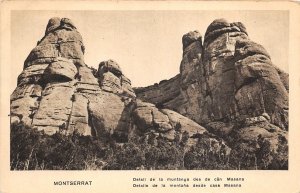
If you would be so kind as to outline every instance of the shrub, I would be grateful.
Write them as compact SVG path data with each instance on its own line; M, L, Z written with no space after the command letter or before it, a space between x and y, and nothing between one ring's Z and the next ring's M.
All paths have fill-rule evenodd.
M283 137L279 136L278 141L278 147L276 151L271 149L270 141L260 138L252 143L231 139L231 145L232 150L227 153L228 148L221 139L212 138L206 134L199 135L196 145L192 146L189 145L189 134L184 132L181 138L177 136L176 140L170 142L166 139L160 136L157 137L151 133L147 136L136 136L123 143L116 143L114 137L108 137L107 140L100 140L95 137L89 136L83 136L76 132L70 135L64 135L61 131L50 136L41 131L29 127L21 123L11 123L10 156L10 166L11 170L94 170L102 169L109 170L132 170L139 169L158 170L162 169L166 170L185 169L191 170L218 169L288 169L288 147L287 140Z

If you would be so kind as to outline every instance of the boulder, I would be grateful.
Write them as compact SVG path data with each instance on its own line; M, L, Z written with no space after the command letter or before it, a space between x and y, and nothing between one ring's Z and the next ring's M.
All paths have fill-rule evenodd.
M99 64L98 71L99 74L97 74L101 77L104 73L109 72L113 73L114 75L118 77L122 75L122 73L121 69L118 64L118 63L113 60L107 60L109 61L104 61Z
M202 36L199 31L195 30L196 31L192 31L186 34L182 37L183 50L187 47L193 43L197 41L200 41L201 44L202 40Z
M187 131L191 136L197 133L203 133L208 130L198 124L192 120L178 113L168 109L162 109L161 111L167 115L169 119L171 124L175 130L181 130L182 132Z
M170 123L168 116L163 113L160 111L155 107L146 103L140 102L142 101L137 101L136 107L133 113L133 114L137 127L144 131L151 130L155 130L160 132L164 132L168 131L172 129L172 125Z
M122 74L121 68L119 67L118 63L113 60L107 60L109 61L104 61L99 64L97 75L98 77L98 81L102 90L106 91L111 92L119 95L126 96L133 98L137 97L136 96L131 86L131 82L126 76Z
M61 21L61 25L62 27L70 30L77 29L72 21L68 18L62 18Z
M38 45L32 50L27 58L24 63L24 69L29 66L33 65L34 64L48 63L53 61L59 56L59 52L56 45L54 44L45 44L43 45Z
M46 28L45 35L46 35L50 32L56 29L60 26L61 20L62 19L58 17L54 17L50 19L49 20Z
M139 131L146 134L152 132L157 133L157 136L160 136L170 141L174 141L176 136L176 135L181 136L185 131L190 137L194 137L196 135L202 134L208 131L203 127L188 118L181 115L180 114L168 109L160 109L156 108L153 104L143 102L137 99L136 103L136 107L133 113L134 123L137 127ZM193 139L189 140L189 146L194 145L196 141Z
M110 92L117 93L121 93L121 80L116 76L112 73L111 72L107 72L103 74L102 75L100 79L99 78L100 83L100 87L104 90Z
M47 82L53 81L54 82L68 81L72 81L77 73L77 69L73 62L67 59L62 58L58 58L58 61L56 61L50 64L47 68L44 73L45 75L45 79L47 79L46 83Z
M18 85L31 84L36 84L40 83L43 79L44 73L47 68L50 65L48 64L36 64L38 65L33 65L28 67L24 69L20 75L18 77Z

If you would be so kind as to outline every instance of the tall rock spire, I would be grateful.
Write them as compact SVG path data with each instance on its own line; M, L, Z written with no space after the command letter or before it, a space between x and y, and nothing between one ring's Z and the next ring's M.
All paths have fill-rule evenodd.
M123 127L122 123L118 125L120 117L125 107L124 101L120 100L123 96L130 99L136 97L131 87L131 83L129 79L125 77L120 69L117 74L111 66L118 66L117 62L103 62L109 65L103 70L101 62L98 73L96 69L89 68L84 62L84 54L85 48L80 34L71 20L66 18L59 18L55 17L50 19L46 28L45 35L37 44L37 45L30 53L24 63L24 69L18 78L18 85L11 97L11 122L23 122L27 125L44 131L50 135L60 130L66 133L70 133L76 130L85 135L99 134L93 127L94 124L107 125L113 130L119 127ZM102 109L111 110L114 115L111 116ZM111 101L114 105L109 105ZM127 119L122 117L125 121Z
M240 119L259 116L266 112L270 117L270 122L283 129L288 129L288 82L288 75L274 66L268 53L262 46L250 40L245 26L240 22L236 22L230 23L224 19L216 19L207 28L202 46L202 37L198 31L193 31L186 34L182 37L183 49L183 55L180 67L180 74L169 80L165 81L161 84L136 89L137 96L142 99L174 110L194 120L200 124L207 124L213 122L231 122ZM166 88L176 94L166 99L165 96L170 94L165 92ZM177 85L180 78L180 86L174 86L174 81ZM177 87L177 92L173 88Z
M183 47L183 55L180 67L180 74L169 80L165 80L157 84L143 88L139 88L135 89L138 98L148 102L154 103L162 107L171 109L193 120L208 129L209 131L222 137L226 136L233 144L242 145L245 143L249 145L259 137L269 141L273 150L280 144L280 135L287 140L288 120L288 74L283 72L273 65L270 56L262 46L250 40L245 26L239 22L230 23L224 19L216 19L208 27L205 34L203 45L201 36L199 32L195 31L190 32L184 35L182 39ZM243 140L242 144L239 140Z
M64 18L61 19L56 17L50 19L46 28L45 35L40 41L38 41L37 45L31 52L27 58L24 63L24 69L32 65L39 64L50 63L56 60L61 57L62 58L70 59L75 65L80 66L84 66L84 50L85 50L81 36L77 29L70 19Z

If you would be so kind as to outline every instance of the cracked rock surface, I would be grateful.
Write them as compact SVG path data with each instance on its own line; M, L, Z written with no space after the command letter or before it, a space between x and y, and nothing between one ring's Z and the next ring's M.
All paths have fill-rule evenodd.
M229 136L234 134L235 128L239 127L245 133L250 132L246 135L237 135L241 138L246 140L255 139L247 136L258 136L261 130L271 135L264 135L266 139L271 139L270 136L275 138L279 135L283 135L288 129L288 74L277 68L272 62L270 56L263 46L250 40L245 26L240 22L235 22L231 23L223 19L217 19L210 24L206 31L203 42L199 31L192 31L182 36L183 52L182 60L180 66L180 73L173 78L162 81L158 84L153 85L146 87L134 88L138 99L158 105L162 108L166 108L171 109L193 120L219 136ZM244 121L249 118L261 117L263 114L269 117L266 124L255 129L242 129ZM279 133L272 133L264 128L271 125L275 128L279 128ZM270 140L274 143L277 140Z
M169 109L156 107L154 104L143 102L137 99L135 92L131 86L131 81L122 72L120 65L114 60L101 61L97 69L91 68L86 65L84 61L84 53L85 49L82 38L74 24L70 19L64 18L51 18L48 23L44 36L30 53L24 63L24 68L18 78L18 84L11 96L11 123L20 122L37 129L42 130L47 134L51 135L57 132L62 132L68 135L76 131L83 135L91 135L100 138L110 135L114 136L118 142L122 142L127 141L130 136L155 134L155 136L164 138L171 142L177 137L181 137L183 132L187 132L191 138L194 134L208 132L205 128L201 126L197 123ZM198 32L193 32L185 38L186 45L192 50L201 44L201 37ZM175 85L165 89L176 90L176 86L181 80L179 76L175 79ZM177 90L176 93L172 93L164 96L165 100L179 94ZM195 139L190 138L189 143L191 144L195 143ZM188 82L194 77L188 77L186 81Z
M71 135L75 130L83 135L90 135L100 138L110 135L115 137L118 142L123 142L137 135L155 136L164 138L171 142L181 137L184 133L189 135L188 144L195 144L197 136L204 133L209 134L211 140L222 138L228 144L235 142L249 144L259 138L263 138L269 141L273 149L277 148L278 138L287 140L288 124L288 74L273 65L270 55L261 45L250 40L245 26L239 22L230 23L224 19L217 19L208 26L204 39L198 30L185 33L182 38L183 52L178 75L168 80L163 80L156 84L141 88L132 88L130 79L124 75L119 64L113 60L101 61L97 69L88 67L84 61L85 47L81 36L73 22L69 18L50 18L46 28L45 35L32 50L25 61L23 70L19 76L17 86L11 96L11 123L22 122L31 127L41 130L50 135L60 131Z

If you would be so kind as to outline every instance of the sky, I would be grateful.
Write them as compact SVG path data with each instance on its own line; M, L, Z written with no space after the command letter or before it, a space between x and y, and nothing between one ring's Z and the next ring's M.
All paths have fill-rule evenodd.
M22 71L24 61L30 52L36 45L37 41L43 37L48 21L51 17L66 17L71 19L82 36L85 47L85 63L89 66L97 68L99 63L104 60L113 59L119 63L123 72L131 81L134 87L141 86L147 86L172 77L179 73L179 68L182 56L182 37L186 32L197 30L204 36L207 27L214 19L221 18L225 18L230 22L239 21L245 24L248 33L251 40L263 45L270 54L274 64L288 73L288 49L289 19L287 11L198 11L12 11L11 18L11 59L13 67L12 73L11 84L16 86L17 77Z

